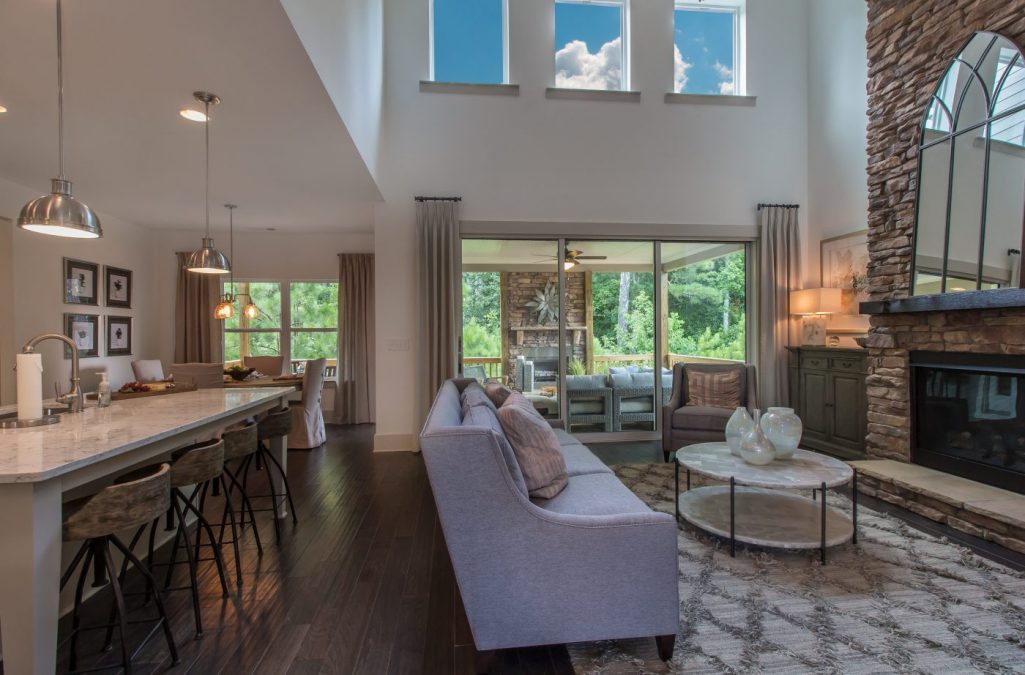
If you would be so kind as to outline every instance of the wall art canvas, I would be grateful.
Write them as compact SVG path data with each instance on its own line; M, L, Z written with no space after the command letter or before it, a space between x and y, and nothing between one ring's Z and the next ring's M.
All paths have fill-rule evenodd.
M829 332L841 332L860 333L868 330L868 318L860 313L858 304L868 300L868 230L863 230L849 234L822 240L820 246L821 275L822 286L828 288L839 288L843 290L841 315L831 315L828 328Z
M132 343L132 317L108 316L106 320L107 330L106 354L109 356L124 356L133 354Z
M99 299L98 284L99 266L95 263L63 258L63 278L64 304L93 305L99 305Z
M106 307L131 308L132 304L132 271L105 265Z
M64 333L77 345L80 359L99 356L99 316L90 314L64 313ZM65 358L70 359L71 355L69 348L65 347Z

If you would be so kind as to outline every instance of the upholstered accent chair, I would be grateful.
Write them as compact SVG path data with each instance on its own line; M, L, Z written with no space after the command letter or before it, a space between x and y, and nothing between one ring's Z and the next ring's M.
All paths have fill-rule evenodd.
M606 375L567 375L566 380L566 392L568 409L567 430L572 431L574 425L578 426L589 425L600 425L603 431L612 431L613 426L612 409L612 390L607 384Z
M184 385L195 385L198 389L217 388L223 388L224 382L224 367L222 363L172 363L170 371L176 383Z
M159 382L165 379L162 363L159 359L148 359L144 360L136 360L131 363L134 375L136 381L141 383L152 382Z
M292 427L288 437L288 449L314 449L326 443L326 434L322 408L322 394L326 364L326 358L307 361L304 369L302 399L299 404L290 406L292 417Z
M725 440L725 427L735 408L705 406L692 404L687 375L688 370L712 373L737 372L740 377L740 405L752 409L757 407L757 387L755 366L739 364L689 364L677 363L673 370L673 389L663 408L662 442L664 459L668 462L671 454L681 447L691 444Z
M261 374L273 377L277 377L283 375L284 361L284 356L244 356L243 363L246 368L253 368Z

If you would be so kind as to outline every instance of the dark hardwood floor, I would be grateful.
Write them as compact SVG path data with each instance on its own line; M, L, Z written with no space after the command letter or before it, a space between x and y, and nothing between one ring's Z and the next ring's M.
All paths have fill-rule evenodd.
M421 457L410 453L372 453L372 426L349 428L329 427L329 442L318 451L290 451L288 471L300 520L296 527L284 520L282 540L278 547L268 513L258 514L265 554L259 557L251 534L245 535L242 556L244 583L240 592L223 599L212 561L201 563L201 598L205 635L196 641L188 591L173 591L166 598L181 661L172 667L162 635L154 634L136 658L135 673L472 673L474 650ZM573 673L565 647L501 651L498 656L495 673ZM79 649L79 669L118 661L118 652L99 653L103 630L82 633ZM111 595L105 588L84 604L83 625L105 623ZM153 616L153 607L141 607L141 595L128 598L132 618ZM231 546L223 547L230 582L234 580ZM140 641L149 627L133 625L129 642ZM219 499L207 504L207 517L219 519ZM175 585L187 584L187 570L183 564L177 569ZM142 591L140 579L130 574L129 591ZM67 670L67 648L59 653L60 671ZM170 554L168 545L155 554L159 562ZM61 622L61 640L68 634L69 620Z
M202 602L205 636L195 640L188 592L170 592L167 603L182 662L172 667L161 635L154 635L137 656L135 673L472 673L474 650L421 457L410 453L372 453L372 426L350 428L329 427L329 442L321 450L289 452L289 473L300 521L295 527L286 519L280 546L274 543L274 529L266 513L259 520L265 550L259 557L250 533L244 537L243 559L244 585L240 592L223 599L212 562L201 563ZM565 646L500 651L494 673L573 673ZM973 548L977 553L1018 569L1025 569L1025 557L921 518L891 505L866 498L862 504L900 516L914 526ZM594 451L608 463L662 461L658 444L592 444ZM82 634L79 668L116 662L116 653L100 654L101 630ZM103 589L85 604L84 625L105 622L110 593ZM141 596L128 599L134 617L153 615L153 608L140 608ZM147 627L135 626L129 642L140 640ZM208 503L207 514L219 517L219 500ZM226 564L233 580L231 546L225 546ZM187 582L187 569L180 565L175 583ZM139 578L129 578L129 590L142 590ZM66 669L67 649L61 648L60 669ZM157 561L167 558L169 546L157 551ZM61 622L62 640L68 630L68 619Z

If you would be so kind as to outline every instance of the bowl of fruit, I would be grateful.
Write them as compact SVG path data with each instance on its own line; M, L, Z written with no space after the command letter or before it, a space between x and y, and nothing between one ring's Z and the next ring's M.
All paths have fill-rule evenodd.
M255 368L247 368L237 365L236 365L224 370L224 374L239 382L246 380L255 370Z
M124 384L119 390L119 393L127 394L138 393L143 393L151 391L151 386L139 382L133 381Z

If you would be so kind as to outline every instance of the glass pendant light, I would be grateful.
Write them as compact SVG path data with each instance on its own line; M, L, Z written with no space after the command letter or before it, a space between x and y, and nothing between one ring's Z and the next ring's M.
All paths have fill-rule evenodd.
M17 222L18 228L49 235L76 238L97 238L103 236L99 218L88 206L73 197L71 181L67 179L64 170L63 116L62 10L61 0L57 0L56 5L57 30L58 98L58 129L59 177L51 180L51 193L37 198L25 205L21 211Z
M202 247L191 254L185 267L191 272L210 274L225 274L231 271L230 261L219 251L214 247L213 240L210 236L210 216L209 201L210 187L209 164L209 135L210 119L209 110L211 105L217 105L221 100L215 95L208 92L194 92L195 99L204 104L205 122L205 173L206 195L205 203L206 225L206 235L202 240Z
M235 314L234 304L236 299L234 279L232 269L229 283L230 291L223 294L214 312L215 318L221 320L232 318ZM226 204L224 205L229 211L229 257L234 260L233 247L233 212L237 205L233 204Z

